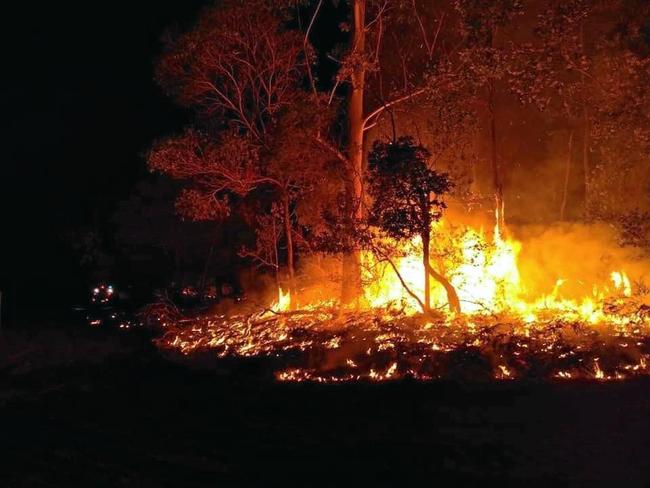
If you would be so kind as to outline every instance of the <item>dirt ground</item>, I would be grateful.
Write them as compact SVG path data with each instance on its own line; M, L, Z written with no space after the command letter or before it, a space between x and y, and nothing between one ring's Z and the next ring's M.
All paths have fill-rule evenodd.
M380 384L283 384L272 381L259 363L230 363L207 371L176 364L161 357L145 337L124 337L111 334L56 330L5 333L0 345L0 487L82 486L91 487L295 486L491 486L495 481L501 486L650 486L650 379L625 382L497 382L475 383L402 381Z

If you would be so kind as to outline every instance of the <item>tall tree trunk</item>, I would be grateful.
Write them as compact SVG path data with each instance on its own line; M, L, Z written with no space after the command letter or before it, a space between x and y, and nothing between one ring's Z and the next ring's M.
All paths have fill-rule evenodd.
M586 92L587 90L585 72L580 72L580 81L582 92L582 122L583 126L582 149L582 157L584 177L584 219L589 220L591 211L590 192L590 173L589 150L589 110L587 105ZM584 36L584 21L580 26L580 45L582 56L586 55Z
M565 175L564 180L562 201L560 211L560 219L561 221L565 220L565 213L567 201L571 167L572 156L573 144L574 131L572 130L569 137L568 144L568 150L565 169Z
M488 103L490 122L490 155L493 177L493 183L495 195L495 203L496 221L497 229L502 233L504 226L504 203L502 182L498 158L497 141L496 112L496 94L495 79L490 79L488 83ZM491 48L495 48L497 32L497 28L493 27L489 40Z
M294 254L291 217L290 212L290 204L288 192L285 192L282 199L285 236L287 244L287 263L289 278L289 286L291 305L293 305L295 297L295 279L294 258Z
M363 129L364 115L364 89L366 68L363 63L357 63L351 75L351 89L348 106L349 138L349 166L347 170L347 177L348 181L346 187L348 211L352 233L356 223L362 220L363 216L362 200L363 196L364 154L364 133ZM357 251L343 258L343 264L342 303L350 303L361 296L361 278L360 255ZM353 0L353 7L354 29L352 53L361 56L365 50L365 20L366 0Z
M498 160L497 141L497 135L495 107L495 91L494 82L490 81L488 85L488 105L490 121L490 155L493 178L493 183L495 195L495 200L497 223L499 229L503 229L504 225L504 205L503 190L499 164Z
M585 219L589 220L590 216L591 207L590 194L590 172L589 149L589 115L587 106L585 102L583 102L583 124L582 157L584 177L584 209Z
M274 241L273 250L274 270L275 274L276 286L279 290L281 283L279 271L279 259L278 240L279 232L276 227L276 216L274 212L272 220L272 228Z
M430 232L428 229L422 236L423 253L424 275L424 312L426 313L430 312L431 301L430 298L430 274L428 269L430 266Z

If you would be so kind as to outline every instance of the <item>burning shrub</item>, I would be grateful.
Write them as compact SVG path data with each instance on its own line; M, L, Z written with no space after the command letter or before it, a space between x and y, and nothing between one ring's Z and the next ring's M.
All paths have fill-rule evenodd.
M460 301L454 287L444 275L434 269L430 259L431 230L432 224L440 219L446 206L443 197L453 186L447 175L439 173L429 168L428 163L431 155L426 148L415 143L411 137L400 137L397 141L385 143L376 140L368 159L369 165L368 189L373 199L369 222L394 239L401 241L419 237L422 244L422 260L424 271L424 303L411 292L426 313L431 309L429 277L434 277L446 290L450 309L460 313ZM399 272L385 252L383 257L390 262L396 273Z

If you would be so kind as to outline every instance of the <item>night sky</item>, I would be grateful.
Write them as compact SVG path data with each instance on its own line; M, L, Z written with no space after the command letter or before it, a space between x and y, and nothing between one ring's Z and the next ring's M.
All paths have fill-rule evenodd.
M41 4L26 2L3 8L4 25L0 29L3 71L0 92L2 119L2 263L0 267L0 285L5 291L17 288L25 301L26 290L38 283L52 288L53 293L72 286L75 279L65 279L79 274L78 261L62 237L69 230L102 225L109 219L116 201L127 196L134 184L147 173L143 155L154 139L179 129L189 117L165 97L153 79L153 65L161 47L161 37L167 27L188 25L206 0L119 1L105 3L49 2Z

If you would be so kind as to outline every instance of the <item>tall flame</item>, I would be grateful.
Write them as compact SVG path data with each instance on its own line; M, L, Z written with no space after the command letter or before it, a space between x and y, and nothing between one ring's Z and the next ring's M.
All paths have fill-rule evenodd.
M552 313L567 318L574 318L593 323L607 319L598 303L613 294L631 297L632 291L630 280L624 270L612 271L610 275L611 284L594 284L591 294L578 299L562 298L562 288L566 280L559 277L553 289L532 298L521 279L518 262L521 243L504 235L497 216L491 238L482 230L466 228L456 237L452 237L451 251L436 261L456 290L462 305L463 312L467 314L478 314L508 312L517 315L528 323L537 320L540 314ZM407 312L418 313L422 306L411 295L424 296L424 279L421 242L419 238L415 238L401 247L401 254L394 261L396 272L388 264L378 262L369 252L361 256L366 266L375 270L375 275L365 290L366 301L373 309L398 305ZM431 296L433 306L443 309L448 299L445 290L436 283L432 282ZM433 230L434 235L452 235L442 222L437 222ZM412 294L405 289L404 284L408 287Z
M285 312L289 310L291 306L291 294L289 290L285 291L280 287L278 287L278 298L274 301L263 315L270 315Z
M317 300L301 304L301 309L292 314L280 314L291 308L291 293L279 287L277 299L262 313L229 317L220 316L194 321L191 326L171 327L159 343L187 354L197 350L212 349L220 356L240 356L281 355L288 351L305 353L305 365L275 372L278 380L331 382L367 380L382 381L405 377L429 380L457 371L456 361L443 360L450 354L472 348L472 354L481 354L492 377L505 380L539 374L566 379L587 377L602 380L613 380L650 373L650 315L644 306L634 308L635 299L624 300L632 295L632 285L625 271L615 269L585 292L583 284L564 277L556 278L549 290L529 290L525 272L520 274L519 255L522 246L499 227L499 219L491 233L469 228L456 229L439 222L435 224L431 263L454 287L462 304L463 316L453 314L428 317L411 316L421 311L424 283L421 240L414 239L406 243L388 242L396 249L395 260L386 262L369 253L362 254L366 302L372 310L342 313L334 303ZM448 297L440 283L431 282L432 305L444 310ZM583 291L569 299L575 288Z

